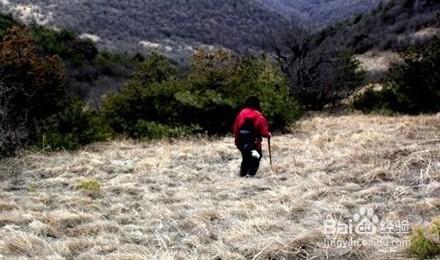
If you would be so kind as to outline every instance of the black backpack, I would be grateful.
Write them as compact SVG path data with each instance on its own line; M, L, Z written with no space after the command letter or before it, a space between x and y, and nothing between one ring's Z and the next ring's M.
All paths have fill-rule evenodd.
M252 121L248 119L247 119L242 126L239 131L238 140L238 149L243 152L249 152L255 149L256 148L255 143L257 137L256 134L256 130Z

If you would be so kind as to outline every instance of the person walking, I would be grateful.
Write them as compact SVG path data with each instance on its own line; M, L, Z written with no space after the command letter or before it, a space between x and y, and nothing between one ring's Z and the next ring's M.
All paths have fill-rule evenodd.
M233 126L233 133L235 140L235 144L241 153L242 155L242 161L240 171L240 177L254 177L258 170L262 156L262 137L270 139L271 135L267 121L261 112L260 100L256 96L252 96L247 99L244 107L237 116Z

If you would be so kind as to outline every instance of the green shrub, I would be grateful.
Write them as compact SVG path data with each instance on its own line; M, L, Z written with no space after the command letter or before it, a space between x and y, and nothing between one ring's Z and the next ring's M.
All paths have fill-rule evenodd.
M72 101L63 111L48 118L44 123L38 138L37 137L38 143L42 142L44 148L52 150L65 149L69 150L76 149L82 146L90 143L104 140L110 137L110 130L98 113L92 110L80 101Z
M414 230L410 238L410 246L409 250L411 255L420 259L425 259L434 257L440 255L440 219L438 218L433 220L430 226L425 228L421 227Z
M9 106L8 110L14 115L26 113L30 121L41 120L58 111L64 106L66 94L65 74L62 61L57 56L46 56L41 54L38 50L32 38L29 30L17 27L12 27L8 32L0 43L0 81L3 85L2 96L7 96L9 101Z
M394 67L390 73L388 82L389 88L393 93L397 100L397 104L392 108L400 112L413 114L420 113L440 112L440 72L438 68L440 68L440 38L435 38L419 47L414 48L408 51L404 56L405 63Z
M101 52L96 55L96 57L91 61L91 65L96 69L96 75L93 77L97 78L101 75L124 77L127 75L129 76L132 72L132 67L138 62L126 55L106 52Z
M19 24L14 20L12 16L8 14L8 15L0 13L0 39L4 36L7 31L7 29L12 27L14 26L18 26Z
M101 189L101 184L98 180L94 179L84 179L86 180L81 180L81 181L77 183L76 188L78 190L80 190L87 194L87 195L92 197L96 197L100 195L102 190Z
M116 133L123 133L128 135L134 137L138 134L135 130L139 121L154 122L165 124L174 124L173 119L177 114L176 108L177 104L173 95L179 90L179 86L174 79L176 77L177 70L169 63L165 57L153 54L137 68L132 78L119 93L109 95L104 99L103 106L103 114L109 124Z
M120 93L110 95L105 98L103 108L105 117L114 131L118 133L124 133L134 137L152 137L175 136L177 132L189 133L202 131L211 134L224 134L229 132L234 119L237 113L247 96L257 95L261 98L263 110L274 128L281 129L297 118L300 114L300 108L296 101L289 96L288 87L285 79L277 67L266 59L253 57L241 58L228 51L220 50L212 52L201 50L194 55L190 72L182 74L163 57L155 54L148 57L139 67L132 78L124 87ZM164 134L159 134L157 130L164 131Z
M178 138L187 136L194 132L197 128L186 127L182 126L178 126L174 127L154 122L150 122L142 120L139 120L137 124L133 128L130 132L133 133L134 137L144 139L151 139L174 138Z
M7 32L0 44L0 148L0 155L13 155L16 149L24 147L28 142L28 140L36 137L38 130L42 123L46 118L55 114L62 110L66 102L66 91L65 76L63 64L59 58L55 56L50 56L41 54L34 42L30 31L20 27L11 27Z
M78 66L95 58L98 53L98 49L92 41L79 39L74 32L66 30L57 31L39 26L33 26L32 31L33 39L44 52L50 54L59 56L65 61L67 61L71 64Z
M379 114L390 115L394 113L392 108L397 101L395 97L392 92L388 89L384 89L379 91L373 89L369 89L361 94L356 95L352 104L355 109L363 111L365 113L371 113L371 112Z
M379 110L384 108L391 111L410 114L427 113L434 113L440 111L440 73L438 69L440 66L440 38L435 38L430 41L420 46L408 50L403 56L405 63L394 66L389 73L383 90L378 92L368 91L362 96L357 97L353 107L368 112Z
M209 133L216 134L223 134L229 131L237 113L246 98L251 95L255 95L260 98L263 112L268 118L273 129L283 129L300 116L301 110L296 100L289 95L289 88L286 79L278 67L269 60L263 57L240 57L226 50L207 51L202 49L193 56L191 72L187 77L185 91L178 96L179 100L188 106L198 124Z

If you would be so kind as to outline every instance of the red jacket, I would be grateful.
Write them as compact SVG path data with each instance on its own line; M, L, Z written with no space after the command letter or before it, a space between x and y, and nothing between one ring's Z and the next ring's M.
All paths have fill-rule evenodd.
M233 132L235 139L235 144L238 145L238 138L240 130L243 125L245 121L250 120L253 124L257 132L258 137L256 141L255 141L257 149L261 149L262 145L261 144L261 137L269 138L271 135L266 118L258 111L250 108L244 108L238 115L233 126Z

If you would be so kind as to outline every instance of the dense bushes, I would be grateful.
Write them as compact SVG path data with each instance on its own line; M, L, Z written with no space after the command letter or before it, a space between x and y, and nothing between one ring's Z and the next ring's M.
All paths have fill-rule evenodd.
M109 94L105 99L103 106L103 112L106 119L109 124L116 133L125 133L131 136L137 136L141 133L146 134L144 126L140 127L142 131L135 128L142 121L154 121L160 123L171 123L173 94L177 92L176 85L171 83L177 72L175 68L171 66L164 57L157 55L152 55L138 67L132 78L119 93Z
M34 44L29 31L25 29L14 27L8 31L0 45L0 80L4 86L2 96L8 99L8 111L12 117L19 117L25 113L28 118L40 120L57 111L62 107L65 99L65 80L63 66L62 62L58 57L41 55ZM25 123L31 123L31 119Z
M0 149L0 156L11 155L19 148L38 143L42 140L52 148L74 148L92 141L101 140L104 135L97 116L91 111L84 110L84 104L73 101L67 94L67 85L65 77L63 62L56 56L44 54L38 47L32 37L32 33L27 29L19 27L13 27L7 31L0 43Z
M222 49L212 52L200 49L193 57L191 73L187 77L185 83L186 89L177 96L181 102L188 106L198 125L210 133L224 133L229 130L237 111L243 103L245 98L250 95L257 95L261 100L264 113L270 118L272 127L281 129L301 114L297 101L290 97L287 82L278 67L264 57L239 57L228 51Z
M360 110L365 113L372 112L380 114L392 114L393 112L389 104L396 104L396 98L392 92L389 88L385 88L379 91L372 88L368 88L365 92L355 95L353 103L353 107L358 110Z
M39 147L41 144L43 149L47 150L66 149L76 149L83 145L98 141L102 141L110 137L110 131L107 125L96 111L92 110L82 102L77 100L71 100L66 107L58 113L53 115L45 120L37 138L33 141L32 145Z
M282 128L299 115L299 108L295 101L289 97L286 82L278 69L265 58L241 58L228 51L220 49L212 52L204 50L200 50L193 56L190 73L180 73L164 57L154 54L148 57L144 63L140 65L133 77L125 86L120 93L109 95L104 102L103 109L106 118L114 131L136 137L151 136L157 127L170 127L173 131L163 131L175 136L178 129L186 133L191 132L206 132L210 134L223 134L229 131L236 113L246 96L257 95L261 97L263 109L271 120L274 127Z
M99 52L95 43L87 39L81 39L73 32L66 30L57 31L39 26L31 26L33 40L43 54L56 55L61 58L65 65L66 77L69 84L69 96L83 99L99 108L101 96L106 92L118 90L124 82L130 77L137 62L126 54L115 54L103 51Z
M9 154L15 151L18 146L24 143L30 138L35 138L41 125L42 120L55 113L61 110L64 105L65 99L65 83L63 66L61 61L56 56L44 56L39 53L32 39L31 34L28 30L15 27L7 31L0 44L0 112L1 118L0 125L2 154Z
M78 38L73 32L66 30L56 31L39 26L34 26L30 29L32 29L33 39L44 52L53 55L57 55L64 60L70 61L73 65L78 66L82 64L86 61L91 60L99 53L94 43L89 40L83 40Z
M87 38L81 38L71 31L65 29L57 30L50 29L34 24L30 25L32 26L27 27L32 34L32 38L35 46L39 53L50 56L58 56L64 63L65 76L68 83L68 95L85 100L88 104L92 104L97 109L101 103L101 96L107 92L112 91L118 91L125 81L129 79L139 60L125 53L113 53L102 51L98 51L96 44ZM0 13L0 38L2 38L7 30L15 26L25 28L26 26L16 21L9 15L4 15Z
M192 127L184 126L172 126L154 122L142 120L138 120L136 124L132 127L130 132L132 133L134 138L149 139L175 138L179 138L191 135L196 129Z
M70 60L84 60L91 58L87 63L103 69L96 74L111 74L115 64L127 64L125 57L106 53L93 54L92 50L89 57L84 56L85 50L76 52L74 46L67 44L77 42L69 32L56 33L36 28L32 31L22 27L12 27L5 35L0 43L0 117L1 155L12 155L16 149L30 145L45 149L74 149L91 142L103 140L116 134L121 134L136 138L149 138L178 137L195 133L222 134L229 132L235 116L246 97L250 95L257 95L261 97L263 109L274 128L282 129L299 116L300 110L295 100L289 96L288 87L282 73L270 60L263 57L241 57L223 49L211 51L199 50L193 57L190 69L186 71L180 70L162 56L153 54L143 60L122 90L108 94L100 111L94 110L84 103L71 96L72 86L65 76L65 66L60 56Z
M13 19L11 15L8 15L0 13L0 38L2 38L6 33L7 29L17 25L17 22Z
M430 113L440 111L440 74L438 69L440 66L440 38L435 38L430 41L420 46L412 48L403 55L404 63L393 67L390 72L384 86L383 90L379 91L371 90L357 97L354 103L354 107L366 112L379 110L413 114L420 113Z

